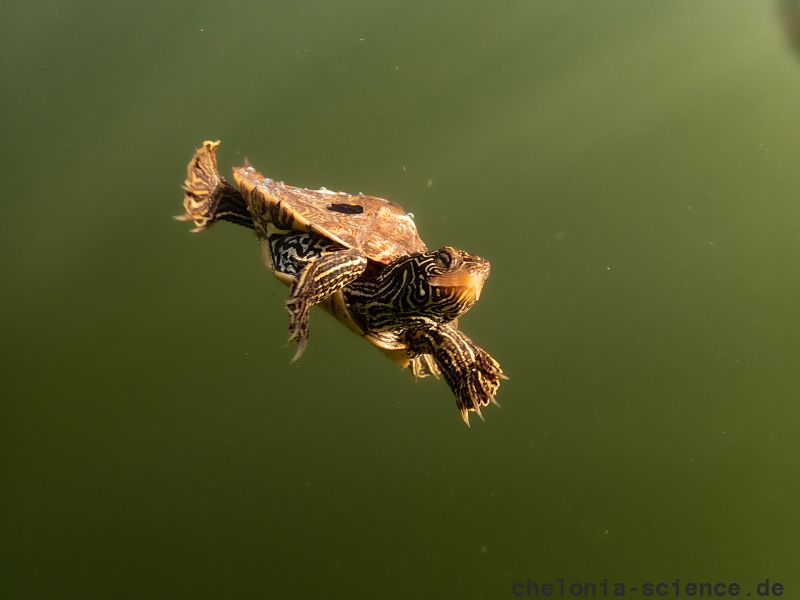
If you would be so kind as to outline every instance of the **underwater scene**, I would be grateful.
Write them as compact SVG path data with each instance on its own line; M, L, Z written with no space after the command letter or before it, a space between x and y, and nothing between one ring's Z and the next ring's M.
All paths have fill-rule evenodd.
M800 2L732 0L636 2L628 0L422 1L103 2L99 1L7 2L0 11L4 182L0 279L0 597L12 599L273 598L410 599L800 597L800 478Z

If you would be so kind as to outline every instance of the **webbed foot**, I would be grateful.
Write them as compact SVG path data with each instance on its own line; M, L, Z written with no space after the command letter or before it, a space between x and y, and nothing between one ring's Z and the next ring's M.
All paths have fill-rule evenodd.
M498 362L491 357L488 353L478 346L473 346L474 360L470 368L461 372L452 382L448 379L455 396L461 416L467 426L469 426L469 412L474 410L483 421L481 407L490 404L500 406L495 398L501 379L507 379Z
M217 169L216 150L220 142L205 141L201 147L197 149L192 159L187 166L187 175L183 185L185 214L174 217L180 221L191 221L196 226L190 231L197 232L205 230L218 220L229 221L252 229L254 225L248 207L247 202L237 189L227 183L220 175Z
M476 412L482 419L481 408L491 403L499 406L495 398L502 379L507 379L498 362L463 333L452 327L442 326L408 332L409 342L413 351L432 355L455 397L457 406L465 423L469 427L469 411Z

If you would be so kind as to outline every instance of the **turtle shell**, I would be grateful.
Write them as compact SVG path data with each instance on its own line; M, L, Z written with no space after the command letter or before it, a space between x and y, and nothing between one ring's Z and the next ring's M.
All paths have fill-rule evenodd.
M241 193L246 199L257 229L262 235L266 233L266 224L273 223L276 228L303 231L313 231L345 247L361 250L367 258L380 263L387 264L402 256L428 250L419 235L412 216L408 214L396 203L379 197L330 191L324 188L317 190L293 187L266 177L249 165L233 168L234 178Z

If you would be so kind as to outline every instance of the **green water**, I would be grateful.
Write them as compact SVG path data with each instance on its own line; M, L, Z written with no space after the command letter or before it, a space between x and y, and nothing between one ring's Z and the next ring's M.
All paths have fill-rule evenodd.
M304 598L503 599L524 581L739 581L749 589L766 577L786 585L785 598L800 598L799 452L800 64L782 35L775 3L740 0L620 1L541 0L522 2L12 2L0 8L3 201L0 280L0 595L4 598ZM179 213L184 167L194 148L206 138L224 140L219 153L224 171L247 157L265 173L292 184L385 195L412 211L428 245L455 245L489 258L494 268L480 301L462 321L463 330L496 356L511 377L481 421L464 428L445 383L413 380L323 313L313 314L311 345L300 363L289 365L283 287L265 272L252 235L225 224L197 236L169 217Z

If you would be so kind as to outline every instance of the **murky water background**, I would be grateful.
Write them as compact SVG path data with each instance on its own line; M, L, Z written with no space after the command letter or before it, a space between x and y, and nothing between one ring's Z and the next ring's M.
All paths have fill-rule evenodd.
M535 580L738 580L749 586L768 576L798 593L798 436L800 64L782 35L775 3L725 0L654 2L543 0L532 2L251 2L225 3L11 2L0 10L3 135L0 428L0 579L7 598L509 598L515 581ZM222 225L195 237L169 218L180 211L180 185L190 152L205 138L224 140L219 154L225 171L247 157L265 173L293 184L383 195L411 210L428 245L453 244L490 258L494 269L478 305L462 321L463 329L497 357L511 376L484 422L465 429L444 383L414 381L322 313L313 315L311 346L299 364L289 366L283 287L265 273L254 239L244 230Z

